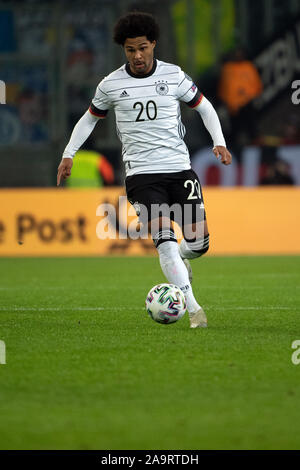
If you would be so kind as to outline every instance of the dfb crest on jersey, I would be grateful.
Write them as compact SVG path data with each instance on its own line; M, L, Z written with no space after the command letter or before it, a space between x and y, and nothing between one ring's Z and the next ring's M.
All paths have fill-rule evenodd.
M156 92L160 95L165 95L167 94L169 90L168 86L165 82L161 81L157 82L156 83Z

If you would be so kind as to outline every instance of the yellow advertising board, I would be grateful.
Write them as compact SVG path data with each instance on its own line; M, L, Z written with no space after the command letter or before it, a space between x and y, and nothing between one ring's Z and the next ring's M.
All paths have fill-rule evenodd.
M134 239L127 236L136 225L136 217L133 207L127 202L123 188L116 187L89 190L57 188L49 189L0 189L0 256L90 256L119 254L126 255L144 255L156 253L152 240L147 237ZM204 195L211 242L209 254L293 254L300 253L300 220L299 216L300 198L300 189L291 187L272 187L268 188L204 188ZM180 238L180 232L177 228L176 233Z

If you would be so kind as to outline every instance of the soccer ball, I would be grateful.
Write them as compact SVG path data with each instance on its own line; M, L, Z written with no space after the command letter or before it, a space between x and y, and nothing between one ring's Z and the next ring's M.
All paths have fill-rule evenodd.
M184 314L186 310L186 302L184 294L177 285L164 283L155 286L150 290L146 298L146 309L151 318L158 323L169 324L178 321Z

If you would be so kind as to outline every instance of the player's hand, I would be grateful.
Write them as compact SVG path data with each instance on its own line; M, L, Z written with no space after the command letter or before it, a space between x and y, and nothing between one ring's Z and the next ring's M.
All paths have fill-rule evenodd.
M220 160L222 164L227 165L231 164L232 160L232 156L230 152L228 151L226 147L222 146L216 146L213 148L213 152L218 160L220 156Z
M57 178L57 186L59 186L62 178L63 181L71 175L71 169L73 165L73 159L71 158L63 158L60 163L58 167Z

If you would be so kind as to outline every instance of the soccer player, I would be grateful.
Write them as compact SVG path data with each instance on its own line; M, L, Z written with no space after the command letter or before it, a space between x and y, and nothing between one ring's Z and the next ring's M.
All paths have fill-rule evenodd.
M191 168L189 153L184 141L185 129L181 121L180 108L180 100L198 113L212 138L214 155L225 165L231 164L232 157L226 146L218 117L212 105L202 94L189 76L184 73L179 66L161 61L154 57L154 51L159 35L159 28L156 21L152 15L140 12L131 12L120 18L115 26L114 33L114 41L123 47L128 62L102 80L97 87L95 95L89 108L75 126L58 168L57 183L70 176L74 155L91 133L99 120L105 118L110 109L115 110L117 133L122 143L122 152L126 173L125 185L129 202L134 205L142 223L147 224L157 250L162 270L169 282L180 287L185 294L190 321L190 328L207 327L207 319L203 309L195 299L191 285L192 271L188 260L202 256L209 249L209 235L200 182L196 174ZM182 209L184 217L180 220L184 237L179 246L170 220L175 220L171 212L151 210L160 206L166 208L175 206Z

